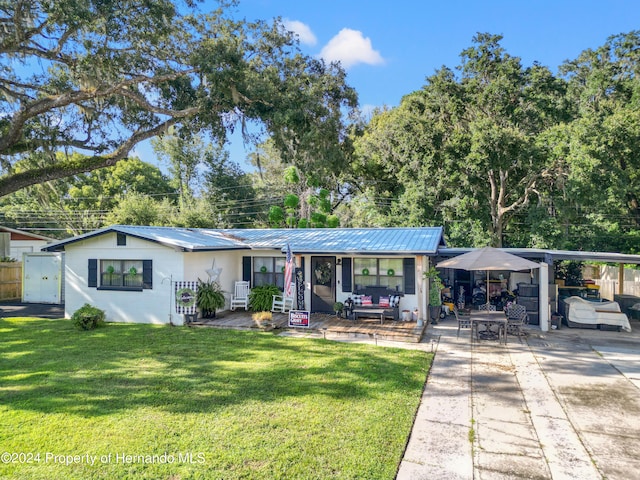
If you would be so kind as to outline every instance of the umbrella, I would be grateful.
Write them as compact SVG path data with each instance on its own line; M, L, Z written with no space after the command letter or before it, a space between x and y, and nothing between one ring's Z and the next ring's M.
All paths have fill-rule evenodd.
M489 302L489 270L505 270L514 271L527 270L540 267L539 264L492 247L484 247L484 248L476 250L440 262L435 266L438 268L447 268L462 269L470 271L475 270L487 270L487 305Z

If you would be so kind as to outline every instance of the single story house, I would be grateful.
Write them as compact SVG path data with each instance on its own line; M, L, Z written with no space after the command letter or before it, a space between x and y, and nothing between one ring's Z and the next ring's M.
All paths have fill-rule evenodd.
M182 323L182 314L176 307L175 299L179 284L208 279L211 272L216 271L221 288L230 294L236 281L249 281L252 287L264 284L275 284L283 290L287 245L295 258L298 308L315 312L332 312L335 301L343 302L353 294L372 287L385 288L400 295L400 310L417 311L418 318L424 321L428 318L428 282L422 274L441 260L469 252L469 248L447 248L441 227L303 229L202 229L115 225L47 245L43 251L65 252L64 277L65 316L69 317L86 302L104 310L109 321L155 323ZM511 289L521 281L550 286L539 290L537 320L542 330L549 330L549 315L557 306L557 287L549 269L557 260L574 260L640 264L640 256L611 253L508 248L503 250L539 263L540 268L527 272L491 272L494 281ZM486 278L483 272L442 272L456 293L461 284L470 292L474 280Z
M86 302L104 310L108 321L156 323L179 323L174 302L176 282L206 280L214 266L220 273L218 281L225 292L232 292L236 281L249 280L252 287L263 284L274 284L284 288L285 253L288 244L296 261L299 294L304 300L304 309L314 312L331 312L335 301L343 302L357 290L370 286L383 286L400 294L400 308L418 312L419 318L426 319L428 285L422 274L429 266L429 258L445 245L442 227L388 228L286 229L202 229L115 225L48 245L44 250L54 252L65 251L65 315L69 317Z

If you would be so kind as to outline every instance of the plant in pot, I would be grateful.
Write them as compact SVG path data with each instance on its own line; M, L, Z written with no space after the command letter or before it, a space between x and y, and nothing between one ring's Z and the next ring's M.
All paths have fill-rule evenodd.
M225 299L224 294L219 284L214 281L203 281L198 278L198 287L196 297L196 304L203 318L215 318L216 310L223 308L225 303Z
M341 302L335 302L333 306L333 310L336 312L336 316L340 318L344 309L344 304Z
M424 273L424 276L429 279L429 311L432 324L437 324L442 310L441 290L444 288L444 284L440 278L439 273L435 267L431 267L428 271Z

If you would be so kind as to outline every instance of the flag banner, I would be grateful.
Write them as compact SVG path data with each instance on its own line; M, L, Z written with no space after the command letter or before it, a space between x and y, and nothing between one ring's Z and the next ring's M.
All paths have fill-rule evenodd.
M302 268L296 268L295 271L296 293L297 307L299 309L305 309L305 300L304 296L305 290L304 277L304 273Z
M195 314L196 312L197 286L198 287L197 281L175 281L175 297L176 313L183 314Z
M295 265L295 260L292 254L291 249L289 244L287 242L286 259L284 281L284 293L286 297L293 297L294 292L291 285L293 272Z

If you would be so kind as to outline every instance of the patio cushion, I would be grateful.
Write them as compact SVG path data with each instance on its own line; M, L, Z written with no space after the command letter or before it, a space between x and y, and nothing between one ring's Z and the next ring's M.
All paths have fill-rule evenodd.
M368 296L364 295L366 296L362 296L362 305L364 306L373 304L372 297L373 296Z
M400 297L401 299L400 295L393 295L391 296L390 297L390 306L393 307L398 307L399 305Z
M390 298L387 296L381 296L379 299L379 306L385 308L390 307Z
M357 307L358 306L362 306L362 295L352 295L353 305Z

